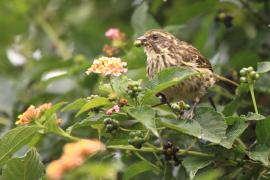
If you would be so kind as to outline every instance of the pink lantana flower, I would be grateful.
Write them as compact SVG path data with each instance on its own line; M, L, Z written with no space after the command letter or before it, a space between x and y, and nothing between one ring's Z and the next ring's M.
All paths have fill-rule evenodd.
M117 28L112 28L108 29L105 33L105 36L110 39L113 40L123 40L125 38L125 34L122 32Z
M106 115L112 115L114 111L115 112L117 113L120 112L120 110L121 110L119 105L114 105L114 106L106 111Z

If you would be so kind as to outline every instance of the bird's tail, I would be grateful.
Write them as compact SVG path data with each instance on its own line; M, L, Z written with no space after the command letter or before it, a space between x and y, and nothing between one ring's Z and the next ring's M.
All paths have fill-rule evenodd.
M217 74L215 74L215 77L217 81L223 81L231 84L235 86L239 86L239 84L229 79L224 77Z

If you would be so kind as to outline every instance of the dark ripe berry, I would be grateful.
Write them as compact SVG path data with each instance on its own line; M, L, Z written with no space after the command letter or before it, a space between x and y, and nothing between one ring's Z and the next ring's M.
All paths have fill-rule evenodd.
M167 149L171 147L172 147L172 143L169 141L163 145L163 149Z
M168 141L167 143L168 147L172 147L172 145L173 147L172 142Z
M223 22L226 27L229 28L233 26L233 22L232 24L233 20L233 17L229 15L228 15L224 18Z
M139 149L142 147L142 144L138 142L135 142L134 144L134 148L135 146L138 150Z
M181 163L182 162L178 160L174 160L174 166L179 166Z
M172 150L175 155L179 150L179 147L173 147Z

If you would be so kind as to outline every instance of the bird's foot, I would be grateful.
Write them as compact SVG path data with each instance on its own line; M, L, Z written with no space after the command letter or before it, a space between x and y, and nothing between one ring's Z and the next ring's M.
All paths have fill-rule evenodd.
M191 110L186 110L182 113L181 118L184 119L193 119L195 114L193 109L189 109Z

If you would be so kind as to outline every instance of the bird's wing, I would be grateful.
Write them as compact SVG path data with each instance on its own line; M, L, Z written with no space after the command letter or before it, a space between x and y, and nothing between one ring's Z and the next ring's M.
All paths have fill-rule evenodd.
M183 49L182 54L182 63L188 65L186 66L191 66L199 68L206 68L211 70L213 72L212 67L210 63L196 48L189 44L185 42L181 42L181 49Z

